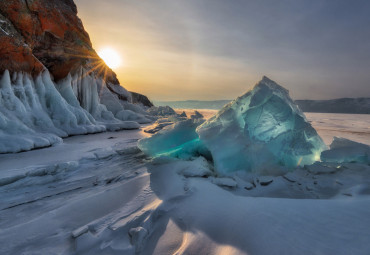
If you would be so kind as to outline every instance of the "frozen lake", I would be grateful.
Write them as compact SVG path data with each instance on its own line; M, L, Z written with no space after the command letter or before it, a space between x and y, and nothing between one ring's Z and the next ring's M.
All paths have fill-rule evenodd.
M140 130L131 130L70 137L60 144L47 148L15 154L0 154L0 254L166 254L344 254L368 254L370 247L368 240L370 219L370 166L356 163L328 166L308 166L281 176L259 176L244 174L221 178L211 172L207 162L201 157L192 161L174 160L150 160L137 149L137 141L149 135ZM328 145L333 136L341 136L360 142L370 144L370 115L305 113L308 118ZM216 111L199 110L208 118Z

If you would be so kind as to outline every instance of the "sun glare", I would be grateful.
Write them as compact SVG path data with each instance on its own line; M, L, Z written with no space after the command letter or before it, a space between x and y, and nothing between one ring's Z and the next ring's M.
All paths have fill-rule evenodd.
M111 48L102 48L98 53L98 54L111 69L115 69L121 66L122 62L118 52Z

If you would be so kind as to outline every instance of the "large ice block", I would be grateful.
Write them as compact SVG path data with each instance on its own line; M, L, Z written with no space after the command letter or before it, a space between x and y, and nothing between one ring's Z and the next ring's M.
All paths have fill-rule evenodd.
M311 164L320 158L320 153L327 148L314 128L308 123L304 115L291 99L287 90L268 78L264 77L250 91L225 106L213 117L197 128L200 139L212 154L215 170L223 175L239 170L251 172L272 174L282 169L286 171L299 165Z

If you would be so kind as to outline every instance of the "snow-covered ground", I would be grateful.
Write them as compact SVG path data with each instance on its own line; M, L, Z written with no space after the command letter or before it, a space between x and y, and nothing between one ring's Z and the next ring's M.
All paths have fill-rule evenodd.
M131 130L70 137L64 139L64 143L48 148L15 154L0 154L0 254L368 254L370 247L370 166L356 163L334 164L323 166L314 165L277 177L236 174L230 177L219 178L205 159L201 158L189 161L160 158L151 161L137 149L137 140L149 135L140 130ZM370 145L370 115L315 114L307 113L307 117L328 145L333 136L341 136Z

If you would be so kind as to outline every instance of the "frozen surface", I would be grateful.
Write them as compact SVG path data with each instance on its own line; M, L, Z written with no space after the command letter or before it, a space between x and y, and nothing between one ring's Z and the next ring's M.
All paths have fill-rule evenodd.
M190 120L186 121L173 117L158 120L156 125L178 122L165 127L166 131L159 132L150 139L141 141L139 147L149 154L158 155L152 160L146 157L138 147L138 140L151 135L140 130L130 130L82 135L61 139L69 126L54 122L59 118L50 118L49 111L44 110L42 99L27 96L34 93L33 80L23 89L15 83L18 77L12 77L12 87L1 86L0 137L7 134L24 139L29 136L31 141L50 133L50 140L54 137L59 140L51 147L15 154L0 154L0 254L123 254L127 255L142 254L326 254L368 254L370 230L370 166L363 156L368 154L368 146L339 138L335 139L329 150L322 153L324 161L300 167L281 176L262 176L248 171L236 171L223 178L216 172L195 130L203 121ZM91 125L97 127L121 122L103 103L94 111L86 89L86 102L82 108L76 96L80 87L71 76L57 85L57 92L44 84L39 87L54 96L62 95L58 102L63 105L63 100L68 103L67 108L76 118L79 128ZM369 119L365 116L328 114L308 114L308 118L329 145L336 134L368 144ZM56 113L66 111L58 106L51 106L45 106ZM122 104L125 110L136 112L135 106L131 109ZM30 118L21 118L23 109ZM3 129L9 122L13 129ZM100 114L106 111L112 114ZM97 82L98 89L102 84Z
M370 248L368 240L370 219L370 166L362 163L319 163L301 168L282 176L258 176L252 173L237 172L226 178L217 176L209 162L203 156L187 161L163 157L148 163L144 155L137 149L137 140L149 135L139 130L132 130L76 136L64 139L64 143L48 148L15 154L0 155L0 243L0 254L133 254L204 254L204 251L213 254L366 254Z
M344 114L322 113L305 113L307 118L323 139L327 145L330 145L332 141L334 136L347 138L351 140L370 145L370 114Z

